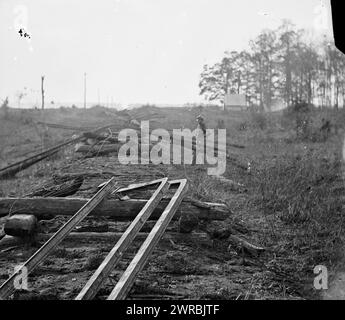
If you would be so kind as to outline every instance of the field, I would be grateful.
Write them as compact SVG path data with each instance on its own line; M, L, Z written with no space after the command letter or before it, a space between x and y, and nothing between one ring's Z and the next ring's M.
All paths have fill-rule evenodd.
M177 221L168 226L169 235L162 239L137 279L129 295L129 299L223 299L227 300L274 299L324 299L323 293L314 289L314 268L319 265L325 265L330 273L331 289L328 294L338 298L338 292L332 292L333 282L342 271L344 240L343 195L344 190L342 169L345 111L311 109L304 115L310 120L302 135L296 131L297 116L294 111L268 114L247 112L224 112L216 108L159 108L149 106L129 111L131 119L150 120L151 128L179 129L196 127L195 117L202 111L208 128L227 128L228 156L225 181L219 181L206 174L207 166L159 165L120 165L116 156L88 157L75 153L73 146L19 173L13 178L0 181L0 197L23 197L48 182L56 175L91 172L95 174L85 178L76 197L91 198L99 184L114 176L121 186L167 177L171 179L186 178L189 183L188 196L201 201L227 204L228 219L220 222L201 221L193 234L179 234ZM123 233L129 224L101 218L86 218L78 228L80 232L98 233L95 237L66 239L30 276L30 291L16 293L13 299L74 299L115 243L114 239L106 238L106 232ZM60 124L67 126L95 128L110 124L119 130L127 126L124 113L100 107L85 110L64 108L43 111L9 109L6 115L1 109L0 122L0 162L3 167L71 137L76 132L46 127L37 122ZM15 245L0 252L0 283L4 282L15 266L26 261L43 243ZM104 299L111 291L133 253L138 249L141 243L136 241L98 295L97 299ZM234 233L250 243L266 249L259 255L253 255L232 245L229 236ZM68 219L60 216L40 223L41 233L53 233ZM323 119L328 119L333 127L327 134L320 131ZM245 145L244 149L233 147L229 144ZM148 232L153 223L149 223L143 231ZM0 217L0 223L4 225L5 219Z

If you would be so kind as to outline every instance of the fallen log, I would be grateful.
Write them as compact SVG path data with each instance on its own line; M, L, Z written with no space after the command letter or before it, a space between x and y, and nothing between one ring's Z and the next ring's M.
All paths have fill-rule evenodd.
M70 181L66 181L58 185L52 184L41 187L26 195L24 196L27 197L64 197L71 196L78 192L84 180L83 176L80 176Z
M86 204L89 199L77 198L0 198L0 217L8 215L19 214L24 214L33 215L40 219L57 215L72 216L84 205ZM90 216L104 216L112 218L118 221L132 221L144 206L148 200L136 200L132 199L124 201L117 200L105 200L90 213ZM229 215L229 211L225 204L202 203L199 201L184 199L180 207L173 218L178 219L183 212L196 215L199 219L206 220L225 220ZM157 220L169 202L169 199L163 199L151 215L150 220Z
M6 235L9 235L19 237L28 237L32 236L35 232L37 227L37 219L35 216L31 215L14 215L10 217L9 217L5 223L4 227L4 231Z

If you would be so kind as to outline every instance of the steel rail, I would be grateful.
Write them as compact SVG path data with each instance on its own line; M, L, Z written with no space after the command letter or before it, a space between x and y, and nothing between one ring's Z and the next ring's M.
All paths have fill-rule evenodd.
M181 180L179 181L174 181L170 184L179 184L179 185L174 195L166 208L152 230L132 261L107 299L108 300L124 300L127 296L134 282L137 275L143 268L148 259L149 256L161 238L173 217L183 198L187 191L187 180Z
M75 300L90 300L94 298L103 284L122 257L125 250L129 247L145 223L159 203L168 189L169 189L168 177L145 185L161 183L150 199L136 217L102 263L78 295ZM142 184L141 187L145 187Z

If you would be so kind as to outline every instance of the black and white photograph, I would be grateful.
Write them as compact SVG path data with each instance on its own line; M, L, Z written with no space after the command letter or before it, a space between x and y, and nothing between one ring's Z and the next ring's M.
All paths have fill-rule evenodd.
M124 300L126 307L116 316L149 317L189 315L204 317L220 314L224 301L300 301L345 300L345 57L335 36L335 1L323 0L0 0L0 300L14 301L23 300Z

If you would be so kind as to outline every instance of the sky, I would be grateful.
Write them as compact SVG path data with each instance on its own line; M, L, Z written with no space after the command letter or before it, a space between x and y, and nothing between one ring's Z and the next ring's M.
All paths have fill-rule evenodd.
M133 103L178 104L204 102L199 95L198 82L203 65L217 63L226 51L247 49L249 43L264 28L277 28L283 19L289 19L299 28L307 28L317 35L332 34L329 0L61 0L0 0L0 102L8 95L11 104L17 104L15 95L25 89L27 94L21 105L40 104L41 75L45 75L45 94L47 102L54 101L56 106L66 103L74 103L82 107L84 96L84 73L86 73L87 100L89 104L100 102L104 104L114 102L126 105ZM31 38L19 36L18 31L22 26Z

